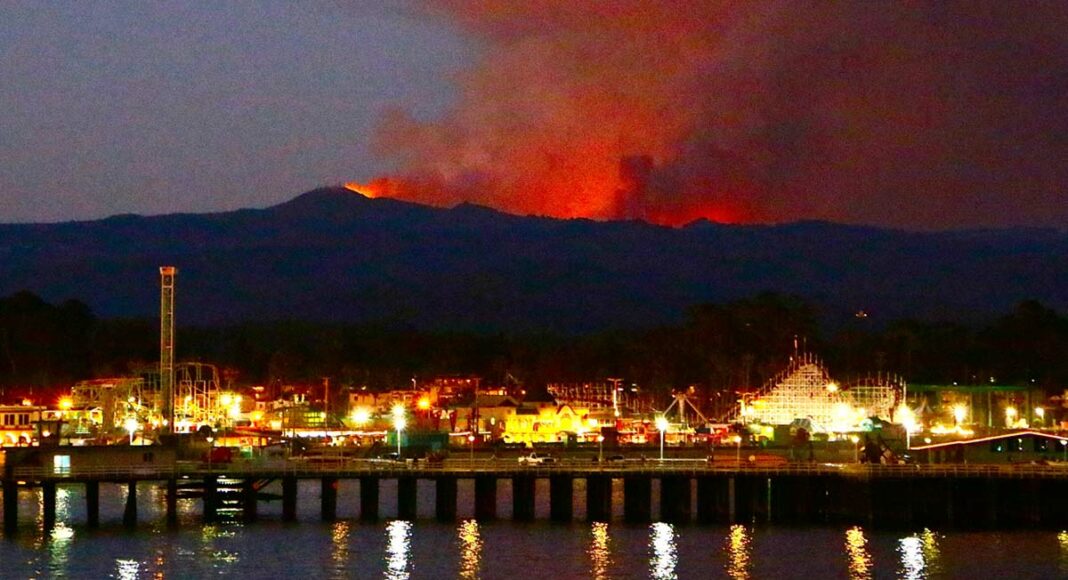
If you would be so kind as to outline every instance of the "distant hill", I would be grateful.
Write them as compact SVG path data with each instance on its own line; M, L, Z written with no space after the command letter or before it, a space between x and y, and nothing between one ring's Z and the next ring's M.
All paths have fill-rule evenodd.
M179 324L216 324L258 319L280 319L407 324L426 329L541 330L576 332L614 327L648 326L676 321L695 303L736 299L768 290L801 295L819 307L828 322L842 321L863 308L873 323L904 317L979 320L1005 312L1020 299L1034 298L1057 310L1068 311L1068 234L1059 231L1022 229L916 233L809 221L775 226L722 225L703 221L674 229L637 222L601 222L514 216L471 204L443 209L386 199L368 199L339 187L314 190L273 208L210 214L180 214L150 217L124 215L91 222L0 225L0 296L27 289L49 300L80 298L101 316L154 316L158 314L158 265L179 266L177 297Z

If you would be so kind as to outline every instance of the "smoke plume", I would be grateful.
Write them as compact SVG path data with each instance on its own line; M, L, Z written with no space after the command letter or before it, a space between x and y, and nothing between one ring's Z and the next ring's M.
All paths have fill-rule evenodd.
M377 193L442 205L470 201L514 212L566 217L633 218L674 225L701 218L727 222L784 221L808 218L920 228L1023 224L1064 224L1068 218L1068 139L1068 42L1068 4L984 2L727 2L711 1L437 0L424 10L432 17L445 19L478 44L480 59L456 79L458 103L440 119L418 120L399 108L386 114L375 141L376 150L400 169L377 184Z

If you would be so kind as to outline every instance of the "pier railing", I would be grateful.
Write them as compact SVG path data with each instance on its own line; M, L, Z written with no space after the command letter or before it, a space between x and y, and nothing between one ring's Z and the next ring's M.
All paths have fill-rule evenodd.
M711 464L701 460L630 460L606 462L566 460L540 465L522 465L514 459L450 459L442 462L351 459L333 461L307 461L237 462L222 464L180 463L161 466L73 466L68 468L15 467L10 470L11 477L21 481L60 480L158 480L212 476L240 478L305 477L417 477L421 478L495 476L499 477L569 475L580 478L593 475L620 477L641 475L718 476L748 475L765 476L826 476L835 475L854 478L1043 478L1068 479L1068 468L1028 464L1002 465L947 464L889 465L814 463L793 463L777 465L754 465L723 460Z

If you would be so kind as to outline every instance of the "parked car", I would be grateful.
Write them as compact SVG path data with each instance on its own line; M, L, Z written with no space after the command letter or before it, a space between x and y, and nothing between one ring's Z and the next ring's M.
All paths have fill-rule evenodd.
M536 452L532 452L531 454L519 457L518 462L522 465L526 465L533 466L538 465L551 464L556 462L556 458L545 454L540 454Z

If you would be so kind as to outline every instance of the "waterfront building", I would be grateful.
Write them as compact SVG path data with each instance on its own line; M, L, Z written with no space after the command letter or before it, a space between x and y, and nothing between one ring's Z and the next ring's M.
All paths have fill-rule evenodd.
M1042 390L1023 385L988 384L958 385L913 384L908 387L908 405L916 410L917 418L930 427L937 424L953 426L957 422L990 429L1005 428L1051 427L1058 425L1053 410L1044 406L1045 394Z
M0 410L0 446L24 446L32 444L38 441L40 435L38 431L43 412L46 407L30 405L1 405Z
M1068 437L1030 430L1023 430L983 437L919 445L914 445L911 451L917 463L996 464L1001 463L1019 464L1046 463L1068 466Z

